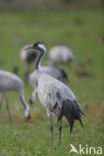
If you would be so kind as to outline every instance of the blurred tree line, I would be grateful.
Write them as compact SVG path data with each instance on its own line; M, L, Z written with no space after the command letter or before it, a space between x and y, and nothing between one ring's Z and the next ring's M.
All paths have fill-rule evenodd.
M21 10L30 9L58 9L62 8L64 9L69 8L67 9L74 8L89 8L104 7L104 0L0 0L0 9L4 10L5 8L6 10L13 9Z

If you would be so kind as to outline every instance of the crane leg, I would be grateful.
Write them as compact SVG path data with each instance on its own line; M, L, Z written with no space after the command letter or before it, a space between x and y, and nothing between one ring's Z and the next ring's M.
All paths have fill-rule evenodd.
M51 142L53 148L53 124L52 117L51 113L49 117L50 119L50 126L51 138Z
M29 109L29 106L27 104L25 100L24 96L20 96L20 100L24 107L25 110L25 114L27 114L27 115L25 115L25 117L27 119L31 118L31 116L29 112L30 109ZM26 113L26 112L28 112ZM27 113L28 113L28 114Z
M59 123L59 128L58 126L59 134L59 147L61 143L61 141L62 129L62 120L60 120Z
M3 94L0 101L0 114L1 112L1 108L4 98L4 94Z
M12 119L9 108L8 99L6 96L6 105L8 113L9 118L12 122Z
M20 100L26 110L26 108L24 98L23 99L20 95Z

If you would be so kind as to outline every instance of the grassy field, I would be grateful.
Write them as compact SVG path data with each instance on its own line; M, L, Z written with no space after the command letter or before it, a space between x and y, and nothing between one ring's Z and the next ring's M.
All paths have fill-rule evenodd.
M19 56L19 52L22 46L26 44L31 43L38 41L44 42L47 47L47 54L50 47L59 44L64 44L70 47L74 52L76 56L77 61L71 65L61 65L69 75L69 81L66 82L72 89L81 104L81 108L86 115L86 117L83 117L84 129L83 131L80 126L76 121L72 135L70 135L68 125L64 119L63 126L62 144L60 148L58 146L58 133L56 121L56 117L54 120L54 145L53 150L50 143L49 121L47 115L45 111L37 99L31 109L32 118L27 123L24 119L23 114L23 108L16 93L10 93L9 95L10 107L13 118L13 124L9 121L5 107L5 102L2 108L0 116L0 156L68 156L77 156L77 154L70 154L70 144L74 145L78 148L79 144L92 146L97 147L101 146L104 149L104 84L104 41L102 41L104 34L103 11L99 9L100 10L86 10L51 12L26 12L22 13L18 12L0 12L0 69L12 71L15 66L19 66L19 74L23 79L24 66L21 62ZM33 89L31 86L25 84L25 89L27 102L30 96ZM85 69L89 76L78 76L77 72L81 71ZM43 64L48 60L46 55L43 60ZM104 150L103 152L102 156L104 155ZM88 156L90 154L85 154Z

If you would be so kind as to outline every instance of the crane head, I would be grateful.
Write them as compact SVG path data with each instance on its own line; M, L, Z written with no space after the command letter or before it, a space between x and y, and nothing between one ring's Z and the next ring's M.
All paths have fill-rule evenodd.
M46 48L45 45L40 42L37 42L33 44L33 46L35 49L45 53L46 52Z

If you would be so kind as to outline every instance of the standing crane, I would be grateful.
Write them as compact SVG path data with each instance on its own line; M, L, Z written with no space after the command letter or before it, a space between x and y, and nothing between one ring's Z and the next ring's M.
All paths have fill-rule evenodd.
M2 93L2 97L0 101L0 109L3 102L5 98L6 102L6 103L8 114L10 118L11 119L12 119L11 116L9 109L9 107L7 95L9 91L14 91L18 92L19 96L20 96L20 100L22 103L24 107L25 111L24 115L26 119L29 119L30 117L30 108L25 99L24 93L24 89L22 81L19 77L12 73L2 70L0 70L0 92Z
M53 146L53 125L52 118L54 113L56 115L59 126L59 146L61 142L62 126L62 120L63 116L65 116L70 126L70 133L71 133L73 128L74 122L75 120L79 120L80 123L83 128L83 124L81 118L82 114L83 114L80 109L78 102L74 94L68 86L54 78L49 75L45 73L41 72L40 63L41 60L46 51L46 49L44 45L38 42L33 45L33 46L35 50L39 53L39 57L38 55L36 63L35 68L35 72L33 76L31 76L31 79L34 84L36 87L36 88L33 92L30 98L30 103L34 103L33 102L35 99L35 95L38 95L39 98L41 103L44 107L46 110L50 120L50 121L51 141Z

